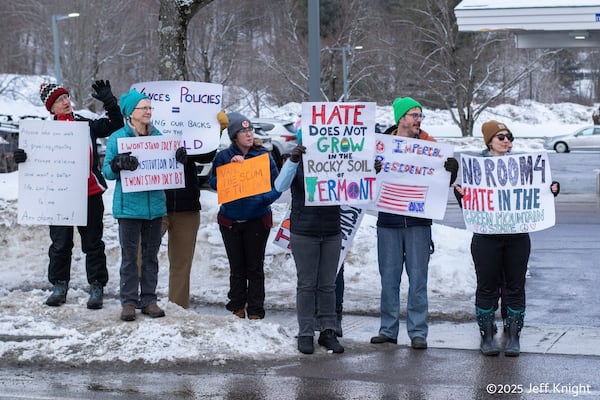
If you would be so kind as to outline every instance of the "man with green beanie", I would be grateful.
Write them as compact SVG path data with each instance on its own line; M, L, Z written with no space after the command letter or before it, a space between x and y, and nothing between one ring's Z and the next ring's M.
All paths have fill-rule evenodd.
M378 335L371 338L372 344L396 343L399 329L400 303L399 299L401 278L404 265L409 279L409 287L407 303L407 331L411 341L411 347L415 349L427 349L428 309L427 288L428 266L430 255L433 251L433 243L431 237L431 227L432 223L430 219L379 212L377 226L379 271L381 276L381 323ZM396 124L383 133L431 141L437 141L420 128L424 117L421 104L410 97L394 99L393 106ZM443 165L451 174L450 186L455 180L458 170L458 161L450 156Z

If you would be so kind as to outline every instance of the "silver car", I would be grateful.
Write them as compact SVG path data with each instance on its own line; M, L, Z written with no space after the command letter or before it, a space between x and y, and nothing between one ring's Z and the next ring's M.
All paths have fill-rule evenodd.
M600 150L600 126L587 126L577 130L570 134L550 137L545 138L544 147L547 150L554 150L558 153L567 153L573 150Z
M297 144L296 129L296 125L294 121L273 119L269 118L255 118L251 121L254 127L260 127L265 133L271 137L273 146L272 155L279 169L281 169L283 162L290 154Z

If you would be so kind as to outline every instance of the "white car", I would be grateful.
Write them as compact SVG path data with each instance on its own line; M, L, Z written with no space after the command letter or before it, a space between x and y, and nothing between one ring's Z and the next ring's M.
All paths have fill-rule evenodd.
M279 169L280 169L284 161L291 153L292 149L296 147L297 143L296 131L297 127L295 121L285 120L281 120L269 118L255 118L251 120L253 126L261 128L265 133L271 137L273 146L272 155Z
M600 126L588 126L579 129L570 134L550 137L545 138L544 147L547 150L554 150L558 153L567 153L573 150L600 150Z

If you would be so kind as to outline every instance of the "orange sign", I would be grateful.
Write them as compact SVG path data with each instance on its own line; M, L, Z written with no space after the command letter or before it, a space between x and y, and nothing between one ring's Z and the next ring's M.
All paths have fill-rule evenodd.
M265 193L271 190L270 163L269 155L265 153L259 156L247 159L240 163L236 162L231 162L217 168L217 185L218 203L221 204L258 194Z

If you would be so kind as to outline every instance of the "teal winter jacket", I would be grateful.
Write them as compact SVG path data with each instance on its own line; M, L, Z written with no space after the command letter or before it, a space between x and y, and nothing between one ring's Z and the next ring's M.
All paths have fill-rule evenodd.
M102 172L106 179L111 180L116 180L113 201L113 214L114 218L143 219L151 220L166 215L166 198L164 190L158 190L123 193L121 184L120 173L115 173L111 167L111 162L118 153L117 138L136 137L130 126L126 123L124 127L111 134L107 141L105 158L103 165ZM149 136L159 136L162 134L153 126Z

